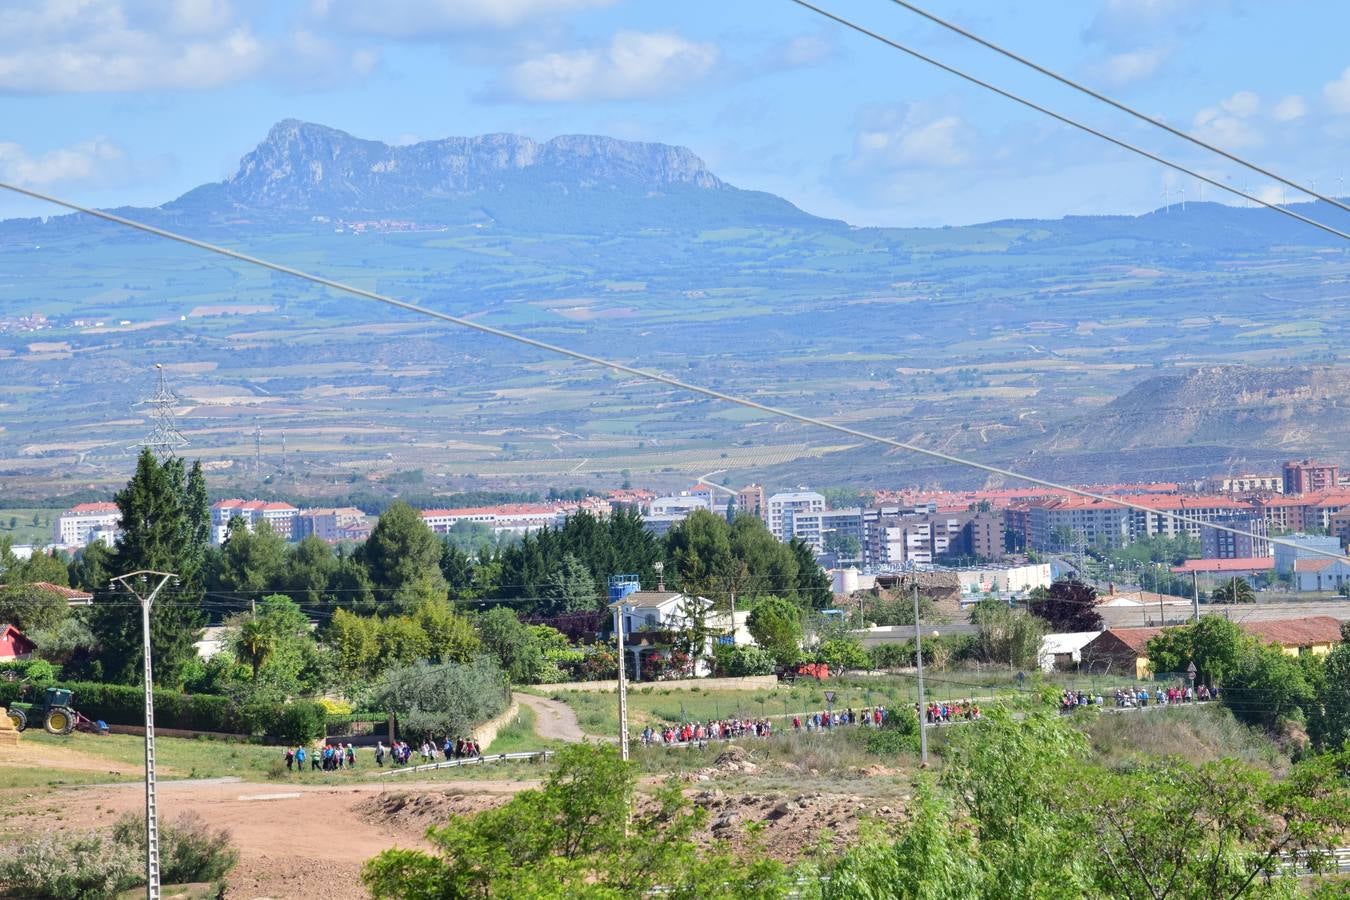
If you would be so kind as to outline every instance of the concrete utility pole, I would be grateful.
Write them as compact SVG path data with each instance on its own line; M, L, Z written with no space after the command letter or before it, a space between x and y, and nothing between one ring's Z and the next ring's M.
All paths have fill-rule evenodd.
M142 611L145 736L146 838L146 872L148 900L157 900L161 897L159 848L157 822L154 725L150 614L152 602L165 585L178 580L176 574L147 570L141 570L112 578L139 599ZM148 585L151 578L158 578L157 582L147 595L140 592Z
M1192 570L1193 582L1193 622L1198 623L1200 615L1199 608L1198 583L1198 571Z
M615 629L618 653L618 670L617 674L619 706L620 730L620 745L621 759L626 762L629 758L629 745L628 712L626 692L626 672L623 621L622 621L624 605L621 601L615 607Z
M921 752L921 767L928 767L928 752L926 732L926 705L924 692L919 600L919 586L916 578L913 592L917 672L917 683Z

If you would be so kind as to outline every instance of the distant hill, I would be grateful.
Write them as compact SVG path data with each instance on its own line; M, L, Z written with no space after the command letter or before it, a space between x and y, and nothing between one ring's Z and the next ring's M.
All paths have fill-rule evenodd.
M1329 366L1265 368L1242 366L1206 366L1178 373L1148 378L1092 414L1058 426L1045 444L1047 452L1129 450L1148 447L1216 445L1240 450L1245 447L1278 452L1281 447L1294 452L1326 450L1337 454L1350 440L1350 368Z
M709 171L705 163L688 148L587 135L559 136L542 143L512 133L450 138L397 146L357 138L337 129L290 119L279 122L253 151L244 156L236 173L224 182L202 186L165 205L165 211L197 217L335 218L410 217L425 223L499 225L529 231L582 231L677 223L699 228L733 224L837 226L803 212L780 197L731 187Z

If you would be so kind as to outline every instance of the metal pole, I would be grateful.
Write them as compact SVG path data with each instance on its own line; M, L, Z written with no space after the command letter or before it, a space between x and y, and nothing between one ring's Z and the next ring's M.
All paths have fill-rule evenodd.
M1193 578L1193 622L1198 623L1200 615L1199 608L1198 585L1198 572L1193 570L1192 574Z
M924 693L920 622L919 617L919 586L916 578L913 591L914 609L917 674L917 682L919 713L919 720L921 751L921 767L928 767L928 754L926 730L926 706Z
M114 578L140 600L142 612L145 736L146 846L147 900L157 900L161 897L159 849L157 819L155 750L150 611L155 598L162 588L177 576L171 573L148 571L138 571ZM142 596L132 584L132 579L142 579L154 575L160 580L147 596Z
M621 601L615 608L615 628L618 652L618 687L620 730L620 752L622 761L629 761L629 744L628 715L626 691L626 672L624 638L622 617L623 607Z

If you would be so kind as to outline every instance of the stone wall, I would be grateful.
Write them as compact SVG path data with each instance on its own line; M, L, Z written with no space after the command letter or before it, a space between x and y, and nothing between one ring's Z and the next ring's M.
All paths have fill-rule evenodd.
M628 687L629 691L650 687L660 690L691 690L696 688L703 691L754 690L772 689L778 686L778 678L772 675L732 678L697 678L639 682L629 680ZM585 682L569 682L533 686L536 692L546 693L574 691L579 692L617 692L617 679Z

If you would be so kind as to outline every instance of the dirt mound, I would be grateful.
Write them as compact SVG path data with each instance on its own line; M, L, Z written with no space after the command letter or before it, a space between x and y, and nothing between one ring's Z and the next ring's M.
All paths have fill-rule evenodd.
M364 820L377 826L393 826L400 830L412 829L419 834L431 825L442 825L457 817L469 815L502 805L510 799L510 795L489 793L465 793L461 789L412 793L388 793L376 795L357 802L353 809Z
M691 794L693 802L707 811L708 824L701 838L705 843L715 840L728 841L736 850L763 853L786 863L796 862L819 848L818 840L826 834L830 848L841 852L854 842L862 822L868 819L891 825L904 820L903 803L908 797L881 801L855 795L828 794L820 791L789 794L729 794L717 789L707 789Z

